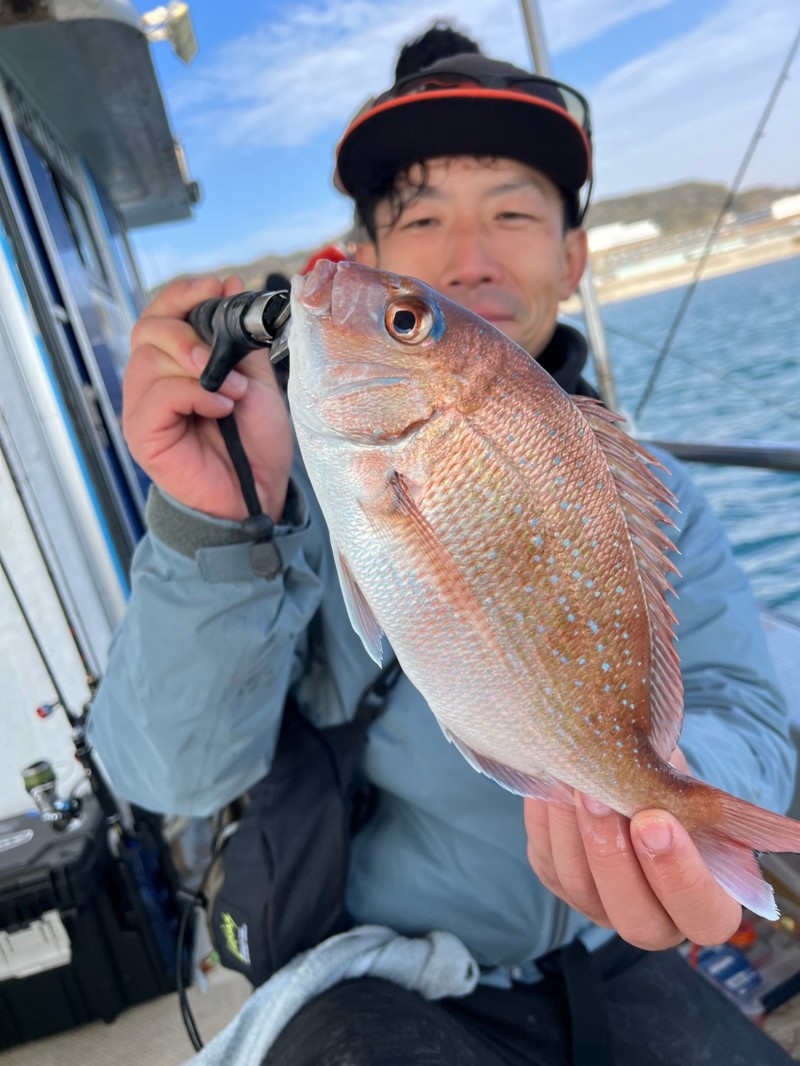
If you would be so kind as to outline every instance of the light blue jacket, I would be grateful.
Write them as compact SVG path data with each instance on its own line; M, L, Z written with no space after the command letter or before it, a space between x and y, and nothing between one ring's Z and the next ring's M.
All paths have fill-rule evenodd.
M298 459L283 525L276 532L279 573L270 579L254 575L238 524L209 519L150 494L150 530L134 556L132 598L91 713L89 734L117 791L150 810L202 815L214 812L263 776L269 768L287 687L292 686L302 710L317 722L336 723L352 715L359 695L378 670L349 624L318 505ZM372 725L361 769L381 791L375 815L356 839L347 888L348 907L357 922L388 926L406 936L446 929L460 938L482 966L522 966L580 933L591 948L609 935L555 899L539 882L527 862L521 800L473 770L445 738L419 693L401 676L383 716ZM687 710L680 744L697 776L772 810L785 809L792 792L794 760L785 711L764 643L749 585L735 562L721 527L680 463L661 455L672 476L666 480L679 501L677 600L672 602L677 618Z

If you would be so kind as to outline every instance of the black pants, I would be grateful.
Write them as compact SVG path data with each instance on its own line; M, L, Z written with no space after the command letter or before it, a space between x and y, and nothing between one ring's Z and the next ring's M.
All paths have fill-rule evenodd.
M480 986L469 996L431 1002L390 982L369 978L339 984L307 1005L287 1025L264 1060L263 1066L579 1066L791 1066L793 1060L680 958L675 951L645 953L616 940L594 954L589 971L555 959L545 980L533 986L516 985L509 991Z

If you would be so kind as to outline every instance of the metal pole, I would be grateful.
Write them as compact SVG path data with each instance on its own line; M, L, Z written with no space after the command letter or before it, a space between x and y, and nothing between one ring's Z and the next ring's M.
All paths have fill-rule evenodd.
M522 13L525 24L535 71L545 76L551 76L551 69L544 26L537 0L521 0Z
M579 286L579 290L590 344L595 364L601 396L608 407L613 410L618 410L617 396L602 321L594 287L591 267L588 262ZM535 71L545 76L552 76L543 22L537 0L520 0L522 12Z

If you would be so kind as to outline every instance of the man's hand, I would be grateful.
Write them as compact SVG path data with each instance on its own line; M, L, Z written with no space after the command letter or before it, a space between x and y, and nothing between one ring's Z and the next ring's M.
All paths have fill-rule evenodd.
M524 801L529 861L542 882L556 895L600 925L614 928L623 939L646 950L671 948L686 938L703 945L722 943L735 932L741 920L741 906L716 883L685 829L668 813L658 810L641 811L629 820L577 792L575 805L528 799ZM677 749L671 761L683 773L690 773L682 753Z
M172 283L153 300L133 329L131 357L123 381L123 429L132 455L158 486L181 503L214 516L238 520L247 516L241 489L215 420L235 411L239 431L251 465L263 509L277 522L283 510L292 458L292 441L287 409L266 352L258 351L244 358L216 395L203 389L198 380L210 353L185 318L191 308L201 301L242 291L239 279L206 278Z

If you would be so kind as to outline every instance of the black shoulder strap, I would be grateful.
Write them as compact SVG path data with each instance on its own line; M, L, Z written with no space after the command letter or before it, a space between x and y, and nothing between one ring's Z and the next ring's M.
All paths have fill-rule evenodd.
M355 720L366 728L369 724L382 714L385 709L390 694L402 673L402 669L395 655L391 654L376 677L366 686L359 699L356 710Z

